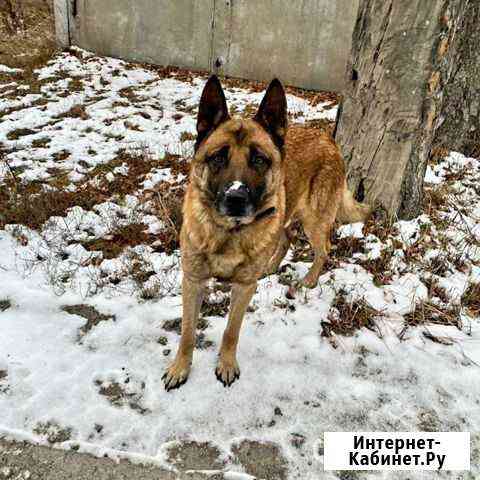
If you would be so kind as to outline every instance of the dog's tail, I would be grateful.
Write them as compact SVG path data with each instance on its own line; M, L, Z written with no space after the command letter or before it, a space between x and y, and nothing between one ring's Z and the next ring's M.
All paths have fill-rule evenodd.
M336 220L341 223L365 222L371 214L373 209L370 205L357 202L348 188L346 181L345 182L343 192L342 199L337 212Z

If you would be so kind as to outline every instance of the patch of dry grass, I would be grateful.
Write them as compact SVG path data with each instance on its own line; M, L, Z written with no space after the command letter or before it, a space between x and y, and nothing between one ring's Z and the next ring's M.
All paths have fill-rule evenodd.
M470 283L468 287L462 296L461 301L462 306L466 309L468 313L472 316L480 317L480 283Z
M118 195L122 196L134 193L141 189L148 173L157 168L169 168L174 176L181 173L188 175L189 165L186 160L177 155L166 153L164 157L160 159L155 158L145 149L141 148L134 150L127 150L123 149L119 150L115 158L108 162L97 166L87 174L88 180L95 179L101 190L106 194L110 196ZM104 177L116 168L122 166L126 166L128 170L128 175L117 174L112 182Z
M146 233L147 225L140 223L135 223L117 227L112 233L105 237L84 242L82 244L85 249L89 251L101 251L104 259L112 259L117 257L128 247L132 247L137 245L151 243L151 234Z
M0 45L0 63L5 64L13 68L20 68L26 70L18 75L24 80L32 76L33 70L46 63L53 55L55 51L55 37L53 11L53 2L49 0L20 0L23 13L23 28L17 33L12 32L7 26L6 18L8 14L6 8L0 8L0 37L2 41ZM2 78L0 73L0 83ZM2 2L2 6L6 5Z
M182 209L184 192L183 188L173 188L167 183L162 183L155 193L154 200L156 207L156 214L163 223L163 229L156 235L157 241L162 247L163 251L170 254L175 250L179 248L179 236L183 218Z
M46 437L47 441L51 444L64 442L70 440L72 435L72 429L69 427L62 427L55 422L51 421L47 422L39 422L33 430L37 434Z
M394 273L391 264L393 257L393 249L385 248L380 253L379 257L372 259L361 261L360 263L364 269L371 273L373 277L373 281L376 286L381 286L390 283L392 279Z
M10 300L8 299L3 299L1 300L0 301L0 312L6 311L7 309L11 308L12 305Z
M360 238L353 237L349 237L337 238L334 234L334 238L332 244L332 257L338 260L343 260L347 261L352 259L352 256L356 253L365 253L364 244L364 239Z
M34 181L26 183L19 182L13 178L9 178L0 185L0 230L8 224L22 224L34 230L40 230L51 216L64 216L68 209L78 205L86 210L91 210L93 206L108 199L100 192L85 185L74 192L56 189L45 189L43 183Z
M106 315L99 312L93 307L89 305L83 304L79 304L77 305L66 305L60 308L68 314L81 316L82 318L86 319L86 323L80 328L79 332L81 336L85 335L101 322L104 321L115 321L115 315Z
M127 406L133 410L143 415L144 414L148 413L148 409L141 406L140 403L143 397L143 392L145 388L145 384L143 381L140 387L142 391L138 392L128 392L125 386L117 382L110 382L107 384L97 380L95 383L99 390L99 394L107 398L108 401L113 405L118 407Z
M454 326L459 329L463 328L460 316L460 307L455 305L440 306L435 304L430 301L424 301L415 306L414 310L410 313L404 316L405 326L417 326L433 324L434 325L441 325Z
M0 228L4 228L6 224L22 224L34 230L40 230L51 216L65 216L68 210L77 205L87 211L92 210L95 205L141 191L147 174L157 168L170 168L173 174L188 174L188 163L178 156L167 154L163 159L155 159L143 149L133 151L122 151L111 161L91 169L86 175L86 180L78 183L74 192L65 188L70 184L68 171L56 167L49 170L51 177L44 181L23 182L16 177L15 169L10 168L6 158L2 157L9 174L0 186ZM154 236L145 232L147 226L143 224L133 224L116 228L109 237L85 242L84 247L91 251L101 250L106 258L116 258L126 247L142 244L150 244L158 251L164 251L170 254L179 247L179 236L182 220L182 207L184 192L184 182L171 183L163 182L143 195L140 201L153 204L153 213L163 222L163 228ZM115 174L113 180L109 181L107 174L113 172L115 168L122 166L127 167L128 174ZM60 161L71 154L67 151L57 152L57 160Z
M359 329L366 328L378 332L375 319L379 317L381 313L369 305L363 298L355 301L348 301L345 292L339 292L331 305L328 316L328 320L321 323L322 330L321 335L328 338L332 337L334 334L346 336L353 336Z
M7 139L12 141L19 140L21 137L31 135L36 133L36 132L30 129L26 128L20 128L10 131L7 135Z

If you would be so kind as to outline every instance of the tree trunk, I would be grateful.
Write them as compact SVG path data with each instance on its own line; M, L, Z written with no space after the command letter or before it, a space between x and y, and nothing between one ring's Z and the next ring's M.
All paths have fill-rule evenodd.
M450 62L453 67L452 73L444 89L444 102L440 124L435 137L435 147L438 148L458 151L468 156L480 157L480 0L470 0L451 46Z
M452 75L454 55L450 53L449 47L464 19L469 0L361 0L353 38L351 54L347 69L348 83L339 114L336 132L336 138L341 147L347 164L349 185L358 199L381 206L393 216L412 218L420 213L423 196L423 180L435 133L438 126L443 105L443 86Z

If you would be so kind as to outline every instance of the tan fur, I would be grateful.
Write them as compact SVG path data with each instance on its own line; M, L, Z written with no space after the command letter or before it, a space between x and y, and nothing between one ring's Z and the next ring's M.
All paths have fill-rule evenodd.
M337 217L342 221L363 221L369 213L369 208L355 201L346 187L344 162L335 143L331 138L315 129L291 126L287 133L283 158L269 134L253 120L234 118L223 123L202 143L193 160L190 179L183 207L184 219L181 235L184 311L181 342L175 360L165 374L166 389L176 388L186 380L190 367L194 343L195 329L205 283L211 277L233 283L232 298L228 324L223 338L216 372L217 378L228 386L240 375L236 357L236 351L242 319L255 290L257 280L266 274L275 272L288 249L290 238L289 226L298 219L302 224L316 257L302 284L308 287L315 287L330 249L331 230ZM266 199L260 210L276 207L273 214L257 220L254 216L245 219L242 225L236 225L231 219L220 216L212 204L208 191L209 171L204 159L226 144L231 152L230 167L222 175L239 176L246 167L246 157L249 146L254 145L262 150L273 162L266 176Z
M364 222L369 217L372 212L371 206L367 204L363 204L355 200L351 192L348 189L346 181L343 192L343 197L338 210L336 220L340 223L345 223Z

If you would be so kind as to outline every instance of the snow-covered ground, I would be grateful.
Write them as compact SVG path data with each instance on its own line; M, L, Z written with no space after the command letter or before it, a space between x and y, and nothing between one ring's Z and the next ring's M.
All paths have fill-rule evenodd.
M89 451L149 459L168 467L168 449L183 441L208 442L218 448L224 471L242 472L245 468L235 460L235 446L244 439L275 443L288 463L290 479L338 478L334 472L323 472L321 451L323 431L471 431L472 435L472 474L454 478L478 478L480 471L480 321L471 292L480 292L480 161L454 153L427 168L427 193L426 212L412 221L400 221L388 226L354 224L339 228L330 266L313 291L297 291L293 301L285 294L309 266L291 251L280 274L261 280L242 332L238 357L242 378L227 390L215 379L214 370L218 346L226 323L223 306L227 295L213 285L189 380L181 389L165 393L160 377L176 350L181 309L179 251L170 252L153 241L128 246L112 256L91 246L130 225L142 225L149 238L162 232L169 220L159 214L156 192L163 186L179 187L186 177L173 163L189 157L192 150L196 109L204 78L159 77L155 71L78 51L62 54L37 72L39 84L34 92L14 76L0 86L0 180L11 187L41 181L45 190L63 189L74 192L128 178L132 164L117 162L121 150L139 151L153 159L152 167L124 195L113 194L91 208L75 206L43 223L36 231L24 225L7 224L0 237L0 434ZM335 109L324 103L312 105L307 99L288 95L289 110L296 122L335 118ZM250 112L264 94L240 88L226 88L227 101L238 112ZM355 328L343 335L338 332L343 314L355 324L368 315L368 328ZM413 478L403 473L371 474L351 478Z

